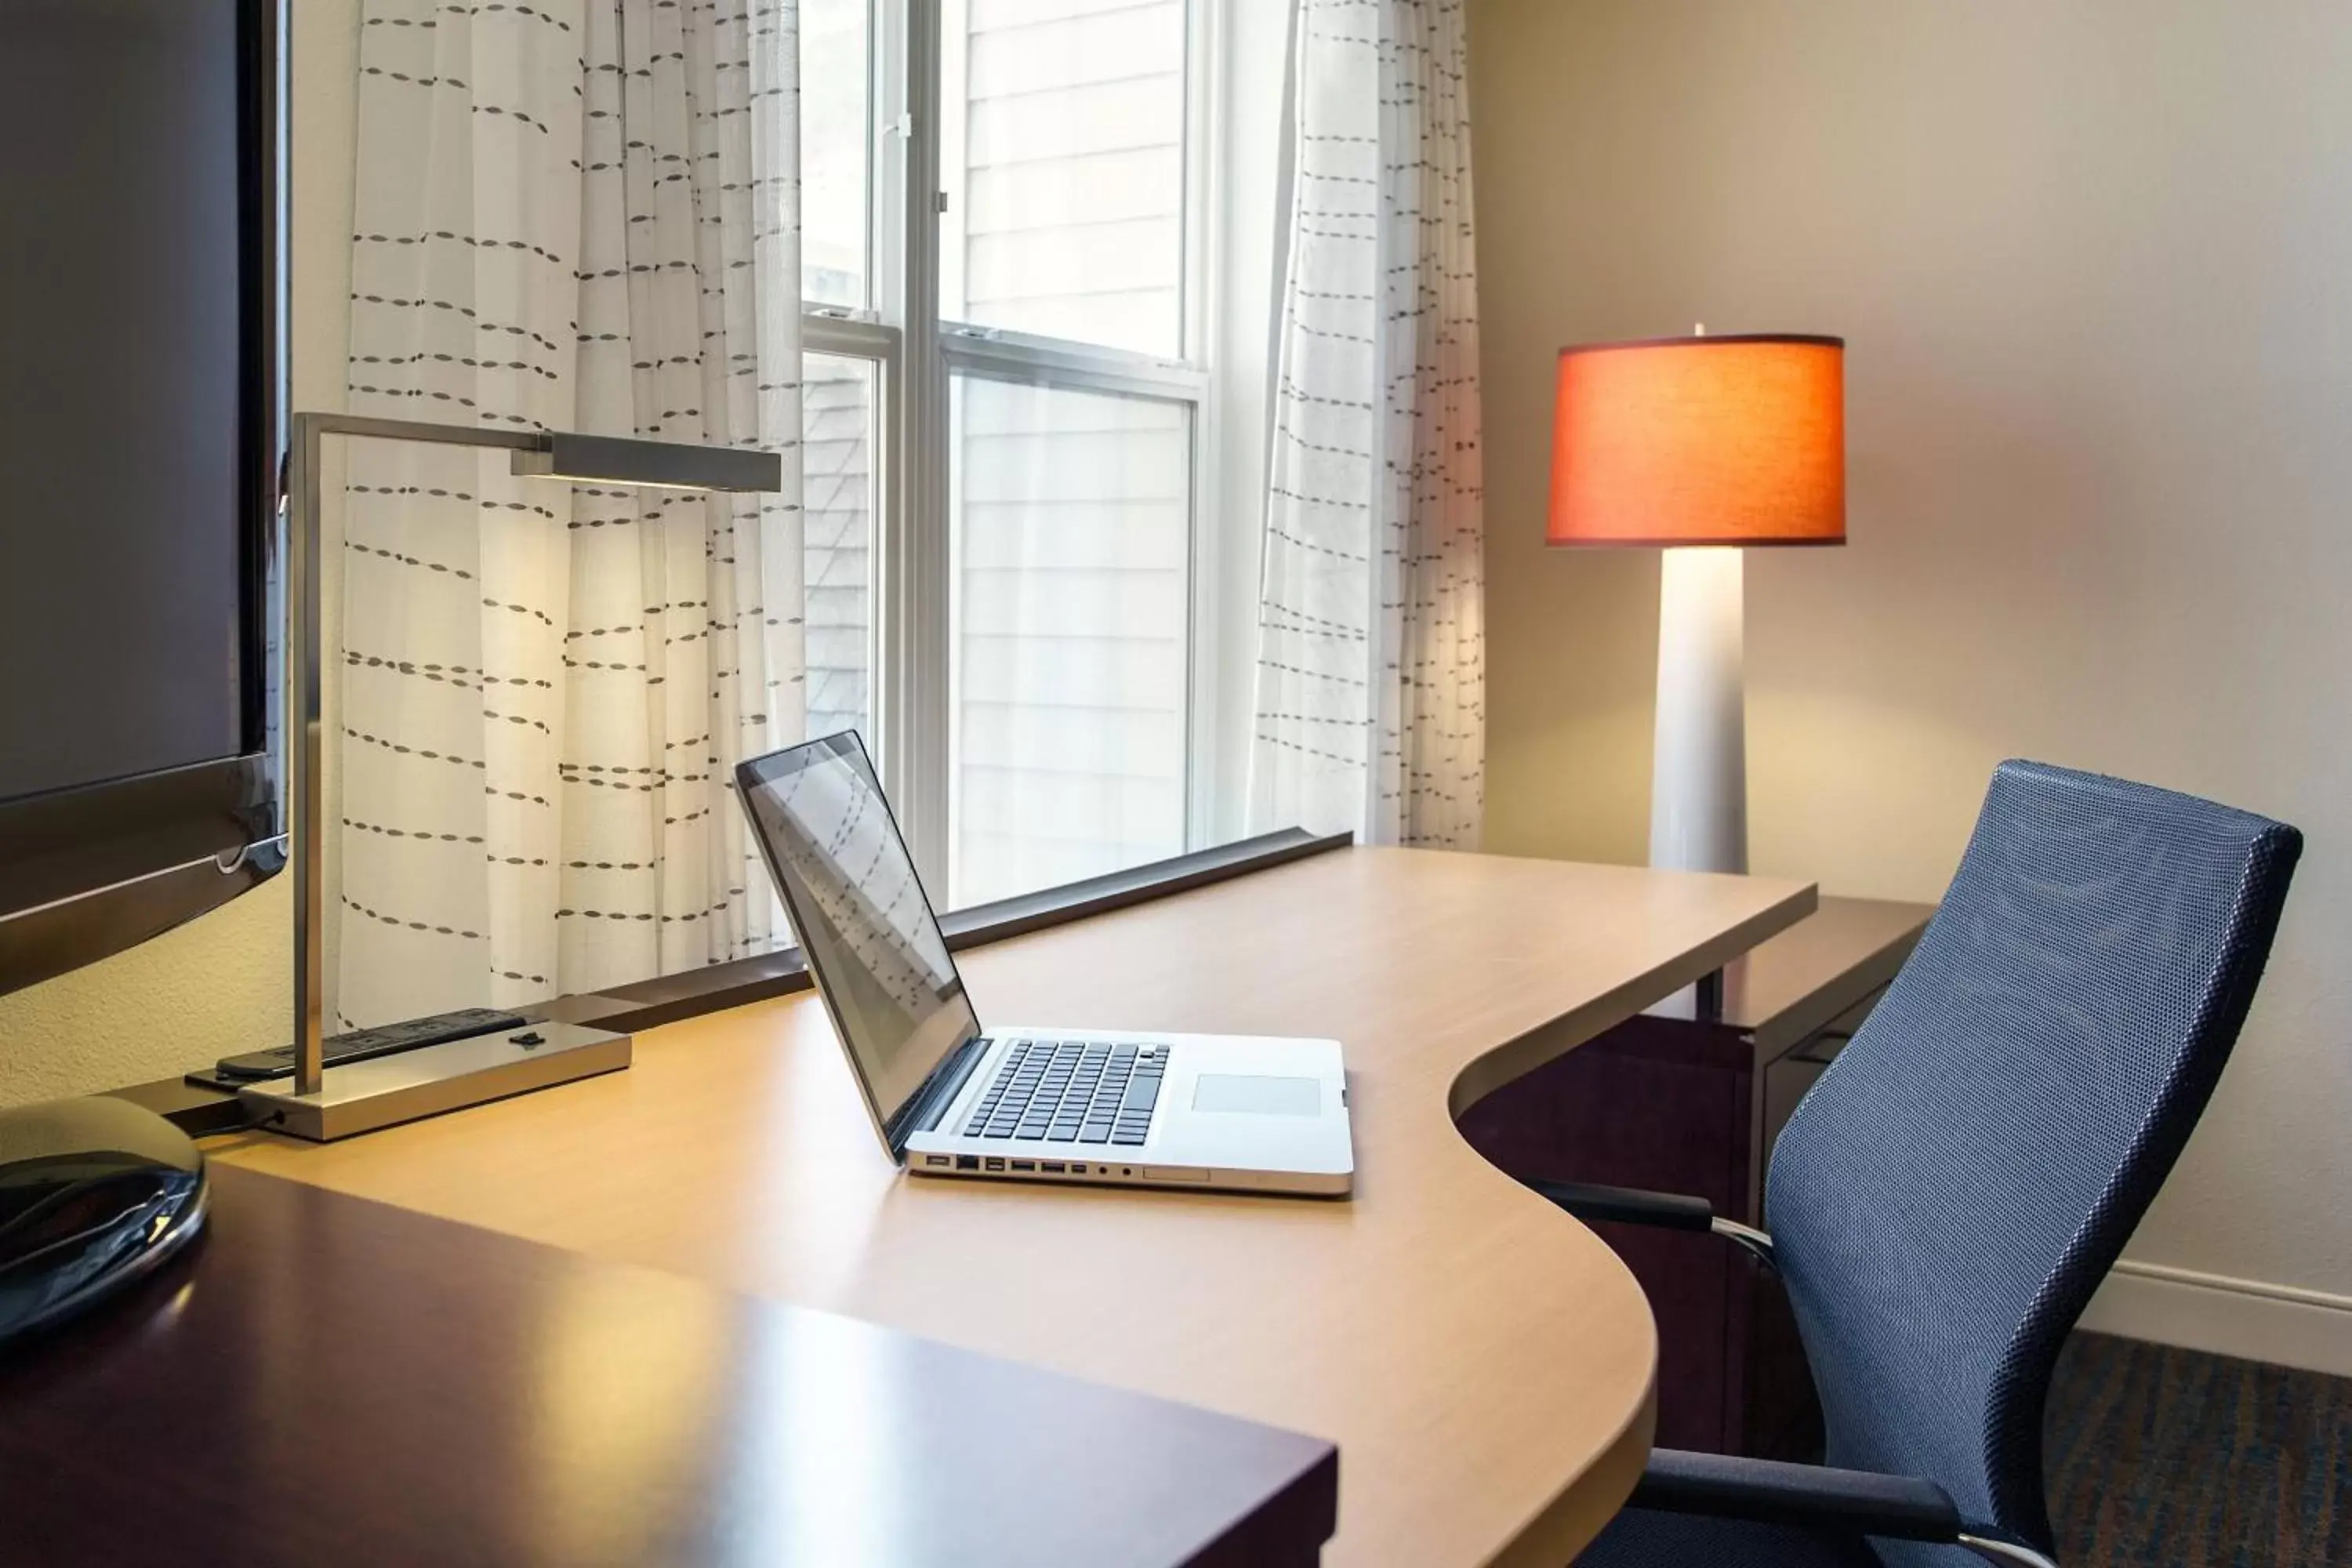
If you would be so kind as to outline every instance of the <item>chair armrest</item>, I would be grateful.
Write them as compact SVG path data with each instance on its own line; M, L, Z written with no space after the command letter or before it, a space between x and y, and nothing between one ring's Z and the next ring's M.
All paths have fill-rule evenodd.
M1709 1202L1701 1198L1605 1185L1531 1179L1525 1184L1580 1219L1621 1222L1700 1232L1710 1231L1715 1217Z
M2022 1568L2057 1568L2049 1557L2001 1531L1967 1523L1943 1489L1925 1479L1669 1449L1654 1449L1627 1507L1695 1514L1759 1523L1960 1546L1990 1563Z
M1820 1528L1903 1540L1958 1543L1963 1522L1955 1503L1940 1487L1923 1479L1710 1454L1655 1448L1627 1506L1804 1528Z
M1582 1220L1626 1223L1718 1235L1745 1248L1768 1268L1777 1268L1771 1237L1749 1226L1715 1215L1709 1203L1702 1198L1596 1184L1530 1179L1525 1184Z

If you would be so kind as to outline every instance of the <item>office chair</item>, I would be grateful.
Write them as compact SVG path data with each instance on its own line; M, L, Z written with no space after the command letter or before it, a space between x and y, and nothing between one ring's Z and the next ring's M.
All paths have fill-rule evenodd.
M2302 845L2295 828L2185 795L2028 762L2000 766L1956 878L1920 942L1867 1021L1801 1102L1774 1148L1766 1194L1770 1236L1713 1215L1705 1201L1567 1184L1529 1184L1579 1216L1711 1230L1752 1251L1784 1279L1822 1397L1828 1468L1659 1450L1621 1515L1577 1561L1584 1568L1693 1564L1712 1568L1949 1568L1972 1559L2048 1567L2053 1544L2042 1475L2043 1403L2060 1346L2170 1169L2207 1102L2253 997Z

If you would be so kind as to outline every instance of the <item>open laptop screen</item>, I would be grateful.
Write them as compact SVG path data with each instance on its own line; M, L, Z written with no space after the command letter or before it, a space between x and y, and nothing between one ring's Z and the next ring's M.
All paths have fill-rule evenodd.
M892 1125L941 1060L979 1032L977 1021L870 763L852 731L744 762L737 770L738 784L804 953L880 1124Z

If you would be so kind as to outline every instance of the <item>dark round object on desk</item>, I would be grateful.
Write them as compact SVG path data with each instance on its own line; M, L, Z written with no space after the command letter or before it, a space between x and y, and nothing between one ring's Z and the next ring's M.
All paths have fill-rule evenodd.
M0 1343L70 1316L151 1271L192 1239L203 1226L208 1193L203 1155L190 1140L163 1118L125 1100L102 1096L54 1101L0 1111Z

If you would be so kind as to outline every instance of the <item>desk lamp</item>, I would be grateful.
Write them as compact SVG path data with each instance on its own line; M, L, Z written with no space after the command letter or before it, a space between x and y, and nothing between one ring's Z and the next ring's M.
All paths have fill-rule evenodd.
M1743 548L1844 542L1843 339L1796 335L1705 335L1703 326L1693 336L1567 347L1559 353L1554 451L1547 542L1554 546L1663 546L1650 863L1661 868L1731 872L1747 870L1743 661Z
M628 1037L559 1022L457 1040L326 1070L323 1059L323 823L321 819L320 470L323 437L331 436L509 450L513 473L557 480L726 491L772 491L782 489L782 459L772 452L571 434L305 412L293 416L285 500L288 536L285 583L287 794L295 893L294 1082L291 1093L248 1087L240 1096L265 1127L323 1142L625 1067L631 1060Z

